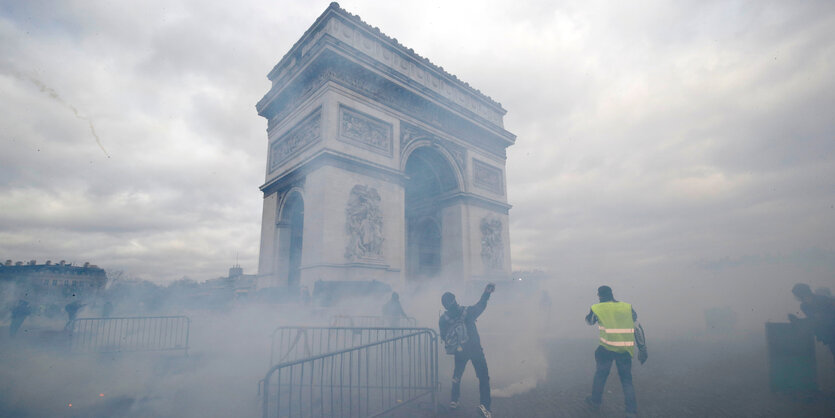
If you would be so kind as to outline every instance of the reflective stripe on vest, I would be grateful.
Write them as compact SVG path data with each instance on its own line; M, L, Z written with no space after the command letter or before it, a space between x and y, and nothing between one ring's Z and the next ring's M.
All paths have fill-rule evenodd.
M607 333L612 334L616 333L621 334L627 334L634 333L634 328L620 329L608 329L602 326L598 326L599 330L603 330Z
M632 341L609 341L601 337L600 340L602 342L609 345L621 347L629 347L634 346L634 342Z
M598 320L598 326L600 334L600 345L607 349L614 352L627 352L633 355L635 342L634 337L634 324L631 305L623 302L603 302L593 305L591 308Z

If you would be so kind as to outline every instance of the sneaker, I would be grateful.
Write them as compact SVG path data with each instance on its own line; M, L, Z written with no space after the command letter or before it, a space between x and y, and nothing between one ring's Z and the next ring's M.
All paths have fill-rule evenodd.
M458 408L459 404L457 401L451 401L449 405L450 409L452 409L454 410Z
M478 407L481 414L484 418L492 418L492 414L490 410L482 404Z
M597 403L593 401L591 396L589 396L585 398L585 403L594 411L598 411L600 408L600 403Z

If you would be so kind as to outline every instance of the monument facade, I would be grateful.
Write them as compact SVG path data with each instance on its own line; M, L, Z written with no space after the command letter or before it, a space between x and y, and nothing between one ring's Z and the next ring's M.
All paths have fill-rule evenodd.
M259 114L268 120L268 153L265 183L261 187L264 196L259 264L259 287L311 286L316 281L381 281L398 288L409 282L439 278L458 280L509 278L511 268L505 174L506 148L515 142L515 136L503 128L504 110L501 105L369 25L332 3L270 72L271 89L256 105Z

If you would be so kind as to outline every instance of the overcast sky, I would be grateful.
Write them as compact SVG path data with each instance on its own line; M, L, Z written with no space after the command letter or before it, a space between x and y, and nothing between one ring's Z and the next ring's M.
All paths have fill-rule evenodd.
M506 110L505 127L519 137L508 151L507 174L513 268L543 269L560 279L700 280L756 282L806 281L818 285L835 285L835 2L823 1L677 2L431 1L340 1L341 6L501 103ZM270 89L266 74L329 4L324 1L6 1L0 12L0 259L89 262L133 276L164 282L187 276L199 280L222 276L237 258L247 273L256 273L266 152L266 121L257 115L253 105Z

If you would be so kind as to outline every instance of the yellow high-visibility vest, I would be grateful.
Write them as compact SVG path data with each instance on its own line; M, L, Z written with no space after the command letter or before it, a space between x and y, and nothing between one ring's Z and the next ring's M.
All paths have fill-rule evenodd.
M634 335L634 324L631 305L623 302L604 302L592 305L591 309L598 319L598 326L600 333L600 345L606 349L615 352L628 352L632 357L634 353L635 340Z

